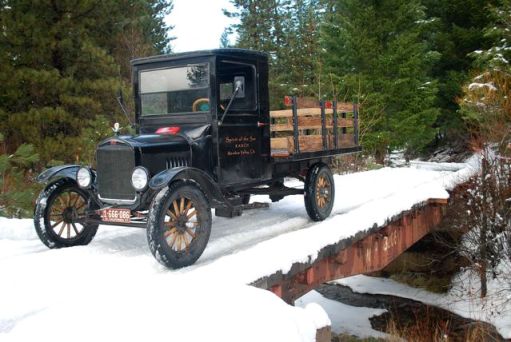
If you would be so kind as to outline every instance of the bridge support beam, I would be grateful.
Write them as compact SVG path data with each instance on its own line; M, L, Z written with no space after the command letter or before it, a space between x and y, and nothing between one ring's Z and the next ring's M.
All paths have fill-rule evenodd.
M368 230L362 237L353 239L348 243L339 243L336 249L329 246L330 252L319 253L320 257L308 265L298 265L292 268L299 271L270 276L262 282L255 282L256 286L267 288L291 304L298 298L325 282L359 274L369 273L380 270L389 264L414 244L438 226L444 214L447 200L431 200L406 212L391 220L384 226Z

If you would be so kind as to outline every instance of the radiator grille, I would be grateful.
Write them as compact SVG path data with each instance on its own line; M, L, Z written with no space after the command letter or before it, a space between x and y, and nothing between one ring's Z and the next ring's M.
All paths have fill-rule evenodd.
M128 146L117 144L119 145L106 145L99 147L96 154L97 162L97 181L98 191L101 197L105 199L112 199L131 200L135 198L136 193L131 184L131 175L135 165L135 160L134 151Z

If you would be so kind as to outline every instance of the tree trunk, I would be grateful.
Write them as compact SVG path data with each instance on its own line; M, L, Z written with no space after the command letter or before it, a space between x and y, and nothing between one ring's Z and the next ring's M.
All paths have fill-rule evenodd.
M480 267L481 298L486 297L487 293L487 265L488 261L487 244L488 222L488 216L486 210L486 204L488 193L487 194L488 189L486 176L488 175L489 170L489 166L488 161L484 155L482 161L482 166L481 189L482 194L481 219L479 251Z

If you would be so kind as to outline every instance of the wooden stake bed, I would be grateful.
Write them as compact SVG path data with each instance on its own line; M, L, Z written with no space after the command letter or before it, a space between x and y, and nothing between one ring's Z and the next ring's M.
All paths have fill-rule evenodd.
M314 152L331 152L345 149L352 150L358 146L358 107L353 104L322 101L306 98L288 97L285 102L293 108L270 112L271 124L271 149L273 158L288 158L300 154ZM298 108L302 106L310 106L305 108Z

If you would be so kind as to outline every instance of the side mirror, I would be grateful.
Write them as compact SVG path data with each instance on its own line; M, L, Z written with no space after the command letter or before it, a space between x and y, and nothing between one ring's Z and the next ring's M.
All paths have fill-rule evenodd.
M237 93L236 94L236 98L244 98L245 96L245 77L243 76L235 76L234 79L234 90L238 89Z

